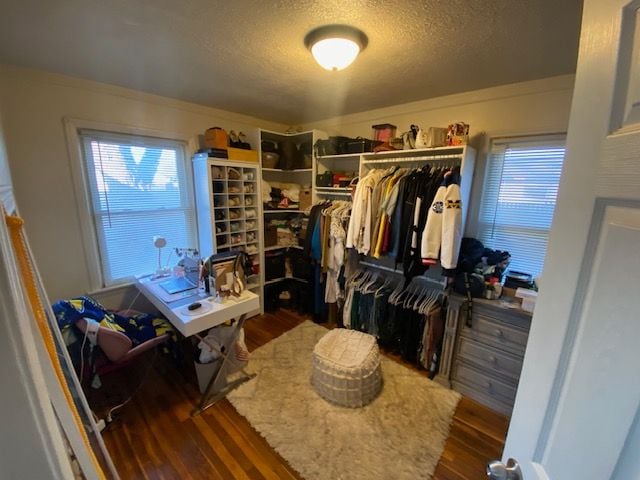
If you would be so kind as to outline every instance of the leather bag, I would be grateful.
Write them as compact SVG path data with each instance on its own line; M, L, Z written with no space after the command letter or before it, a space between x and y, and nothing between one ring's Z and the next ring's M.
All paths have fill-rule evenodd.
M280 158L279 159L278 168L285 170L293 170L300 167L298 166L302 163L301 158L301 154L296 143L292 139L287 139L280 142L278 146Z

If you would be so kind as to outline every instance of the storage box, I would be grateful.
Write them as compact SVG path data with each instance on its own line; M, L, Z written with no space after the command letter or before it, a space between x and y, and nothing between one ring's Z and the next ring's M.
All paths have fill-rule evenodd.
M217 127L206 129L205 134L204 143L207 148L218 149L226 150L228 146L228 136L225 130L221 128Z
M459 122L457 123L451 124L448 126L447 139L447 145L452 146L459 146L468 144L469 129L469 125L463 122Z
M433 127L429 127L427 131L426 139L426 147L429 148L436 147L440 147L446 145L447 139L447 128Z
M312 206L312 196L311 189L309 188L303 188L302 190L301 188L299 195L300 199L299 202L299 206L300 210L305 210Z
M533 313L538 293L537 291L522 288L518 288L516 291L515 296L522 299L522 309L530 313Z
M258 163L258 150L252 150L242 149L231 147L227 148L228 155L228 159L230 160L247 162Z

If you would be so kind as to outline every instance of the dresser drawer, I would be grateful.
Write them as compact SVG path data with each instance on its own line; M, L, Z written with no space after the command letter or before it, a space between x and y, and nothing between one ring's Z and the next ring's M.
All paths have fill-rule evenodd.
M452 371L452 382L457 382L467 385L483 395L488 397L493 398L497 401L507 405L512 405L515 399L516 393L516 386L510 385L495 379L490 374L480 371L461 361L457 360Z
M478 342L493 346L501 350L507 350L517 355L524 356L524 352L526 347L528 336L528 331L511 326L490 317L474 313L472 319L472 327L467 326L466 322L462 321L462 326L461 335L474 340Z
M491 409L508 417L511 416L513 408L513 402L506 403L494 397L487 395L480 391L475 387L454 380L451 383L451 387L456 391L486 406Z
M457 349L457 357L469 362L476 364L483 370L487 370L491 372L496 372L508 378L516 385L518 382L522 367L522 357L512 355L465 337L460 337Z

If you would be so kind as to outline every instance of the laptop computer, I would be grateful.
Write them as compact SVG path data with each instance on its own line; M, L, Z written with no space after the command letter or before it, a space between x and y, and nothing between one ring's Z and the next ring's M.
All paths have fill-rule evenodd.
M193 289L198 288L199 284L200 260L199 258L186 257L182 259L182 265L185 271L185 276L171 279L161 283L159 285L164 291L171 295Z

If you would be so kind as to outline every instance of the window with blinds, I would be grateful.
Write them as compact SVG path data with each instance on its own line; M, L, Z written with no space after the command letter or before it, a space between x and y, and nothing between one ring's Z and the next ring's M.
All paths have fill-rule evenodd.
M108 286L128 281L133 276L156 271L158 267L158 251L153 244L153 236L164 236L168 244L163 250L162 267L168 265L173 247L196 247L195 213L183 145L179 142L95 131L81 131L86 174L101 265L103 285Z
M480 210L479 227L479 239L489 248L509 251L511 255L511 263L509 269L529 273L535 278L541 274L548 241L548 233L552 222L565 152L564 138L554 137L546 137L532 141L531 139L521 140L514 139L502 142L493 142L488 160Z

